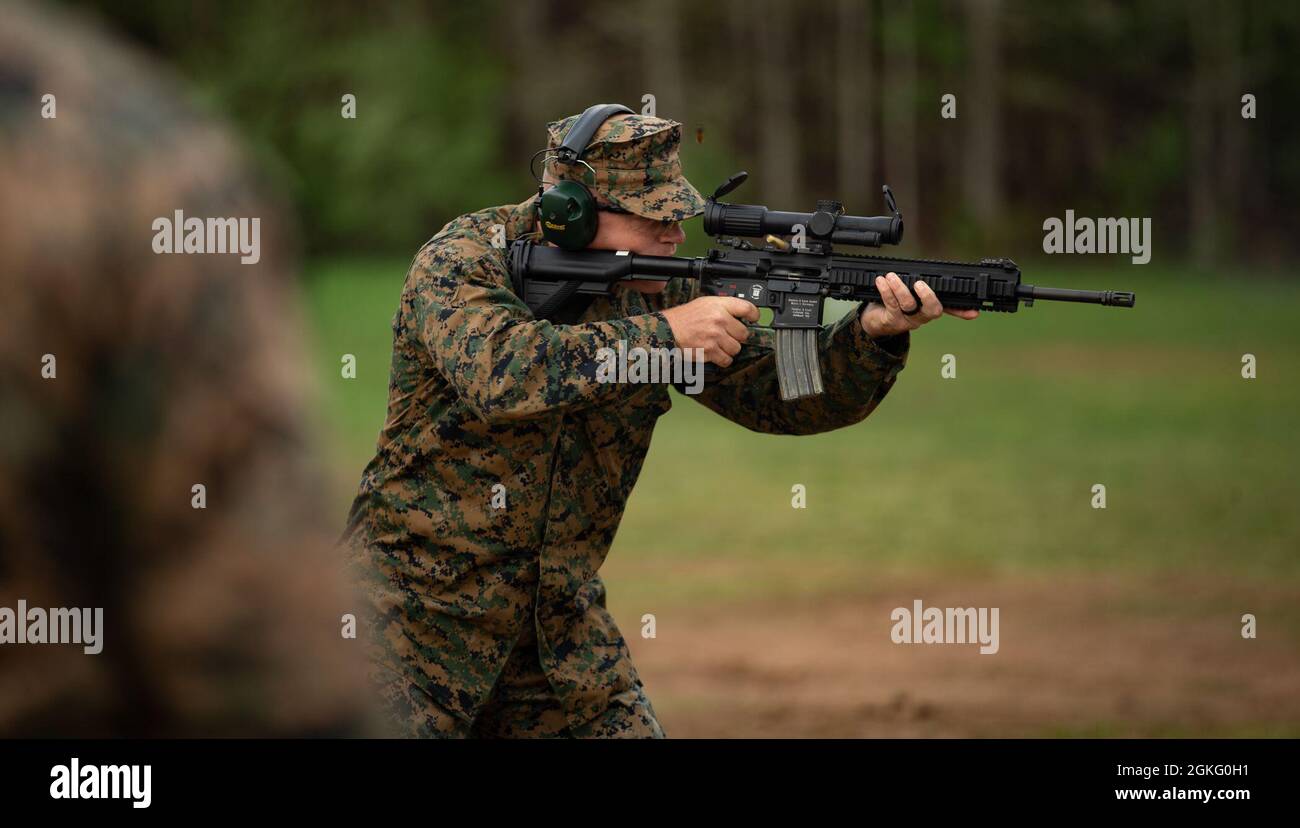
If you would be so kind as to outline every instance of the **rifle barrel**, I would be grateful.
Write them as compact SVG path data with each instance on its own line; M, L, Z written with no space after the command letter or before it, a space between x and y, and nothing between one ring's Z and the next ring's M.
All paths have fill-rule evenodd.
M1017 297L1021 299L1062 301L1095 304L1106 306L1133 307L1135 303L1135 293L1123 291L1109 291L1077 290L1034 286L1020 283L1017 287Z

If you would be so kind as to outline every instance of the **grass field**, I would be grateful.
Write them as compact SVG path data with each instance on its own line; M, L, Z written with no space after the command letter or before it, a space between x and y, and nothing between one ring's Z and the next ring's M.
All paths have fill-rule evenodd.
M605 570L611 603L670 735L1300 735L1300 521L1296 413L1300 408L1300 288L1279 281L1248 289L1246 279L1192 280L1142 267L1069 271L1029 265L1025 281L1056 286L1132 289L1139 299L1131 311L1050 303L968 322L947 318L915 334L907 367L883 405L863 424L827 434L798 438L754 434L678 395L664 418ZM325 262L310 271L307 297L314 325L324 429L330 440L331 488L339 524L383 419L392 319L406 262ZM933 606L1001 606L1004 647L996 657L962 647L905 647L889 642L889 610L915 598ZM1242 640L1239 616L1250 611L1259 617L1259 639ZM639 637L642 613L656 614L657 638ZM340 378L340 357L357 355L357 379ZM1242 354L1257 358L1258 378L1241 378ZM806 487L807 509L791 508L793 485ZM1094 484L1106 486L1106 509L1091 508ZM939 375L944 354L956 356L957 377Z

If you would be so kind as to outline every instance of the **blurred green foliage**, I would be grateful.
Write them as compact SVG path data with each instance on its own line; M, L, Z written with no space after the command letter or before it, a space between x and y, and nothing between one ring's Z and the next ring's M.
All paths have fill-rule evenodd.
M366 10L353 4L143 2L131 4L103 4L103 11L180 65L204 107L232 122L279 186L293 197L310 250L360 249L413 250L458 207L479 204L482 198L507 198L510 178L498 164L503 125L500 117L503 70L490 51L464 33L482 25L482 13L467 3L432 12L409 3L384 10ZM357 118L342 118L342 95L356 95Z
M1220 0L1060 3L844 0L798 6L766 0L692 4L673 0L638 7L605 0L576 5L555 0L360 4L335 0L312 2L72 0L180 72L204 107L237 127L272 180L292 195L309 253L410 253L450 217L485 206L521 200L532 190L526 159L543 142L545 122L599 101L617 100L639 109L646 93L656 94L658 112L686 124L686 172L706 192L737 168L755 173L736 200L767 201L785 176L798 203L773 206L805 210L816 198L841 197L853 213L879 213L879 183L893 183L910 222L907 254L1023 254L1040 248L1043 219L1074 208L1082 216L1153 216L1157 261L1229 262L1241 258L1284 267L1294 259L1293 231L1300 180L1300 125L1294 106L1300 87L1300 3ZM993 170L996 212L978 209L979 178L967 174L985 165ZM865 107L862 135L836 132L849 105ZM1242 120L1240 97L1247 90L1258 99L1258 118ZM958 119L940 118L940 96L958 95ZM357 119L339 117L344 93L357 95ZM863 155L866 182L847 175L854 154ZM862 33L856 40L835 37L848 20ZM763 153L766 142L779 140L788 154ZM981 117L992 140L975 142ZM986 50L998 55L987 67L977 59Z

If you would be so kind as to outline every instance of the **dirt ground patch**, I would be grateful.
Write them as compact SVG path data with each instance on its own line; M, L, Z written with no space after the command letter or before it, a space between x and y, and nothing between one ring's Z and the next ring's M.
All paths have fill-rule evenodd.
M629 647L669 737L927 737L1300 735L1300 660L1295 589L1218 579L1070 577L1002 577L979 581L899 580L877 585L865 594L780 604L770 602L676 608L657 613L657 638L643 640L628 623ZM976 645L899 645L890 640L890 611L919 597L927 607L999 607L1000 651L981 656ZM1257 615L1260 636L1243 640L1240 618L1246 611Z

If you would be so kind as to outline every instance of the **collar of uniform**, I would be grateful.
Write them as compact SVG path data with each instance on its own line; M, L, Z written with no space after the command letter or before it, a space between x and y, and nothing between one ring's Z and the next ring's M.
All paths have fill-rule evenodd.
M540 232L536 226L536 206L538 197L536 194L525 201L512 207L507 214L507 240L512 241L518 239L533 241L540 241Z

